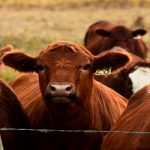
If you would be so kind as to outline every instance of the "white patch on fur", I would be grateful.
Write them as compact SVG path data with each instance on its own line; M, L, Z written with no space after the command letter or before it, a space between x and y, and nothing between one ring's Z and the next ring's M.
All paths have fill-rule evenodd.
M111 50L115 50L126 51L126 50L119 46L113 46L115 47L111 48Z
M1 136L0 134L0 150L4 150L3 147Z
M137 69L131 73L129 75L130 80L131 78L132 84L132 89L133 93L137 92L137 91L146 85L150 83L150 68L148 67L136 67Z
M142 37L143 36L139 35L135 37L133 38L135 39L141 39Z

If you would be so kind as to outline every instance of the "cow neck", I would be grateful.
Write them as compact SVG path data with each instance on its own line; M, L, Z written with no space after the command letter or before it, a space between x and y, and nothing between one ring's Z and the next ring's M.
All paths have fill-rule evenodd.
M132 90L134 94L136 92L146 85L150 83L150 67L142 66L136 66L133 71L129 74L129 77L132 83Z
M101 119L99 124L103 130L109 130L111 126L115 123L118 118L122 113L126 107L127 103L127 100L117 93L111 89L109 88L97 81L95 81L94 88L93 99L94 97L94 102L98 104L94 105L97 107L99 107L99 112L95 112L96 114L94 115L99 115Z
M92 95L91 100L92 98L91 103L92 103L91 105L93 106L92 111L93 120L92 121L93 124L97 126L95 127L98 128L102 130L104 130L109 129L110 125L110 123L106 116L107 114L107 106L105 102L105 97L103 97L103 91L101 90L103 87L103 86L100 82L100 85L98 82L94 82L93 87ZM100 118L98 121L97 118Z
M42 127L42 123L44 126L44 123L47 119L46 120L47 116L46 110L45 108L45 104L44 104L42 99L40 98L42 97L38 98L30 103L29 103L27 107L25 108L27 112L31 122L32 127L35 128L39 128L43 127L41 128L46 128L46 127L48 124L48 122L45 123L45 125L47 125Z
M86 114L82 112L78 112L78 114L69 117L64 115L63 117L59 117L55 115L52 115L51 118L51 124L53 129L62 129L69 130L67 129L76 130L86 130L91 129L91 124L90 126L91 120L90 114L89 116L87 111Z
M60 113L54 113L52 112L55 111L57 112L57 110L53 110L47 107L46 106L45 104L40 102L40 100L37 100L35 104L35 101L32 105L32 109L35 111L32 111L28 114L30 118L32 126L35 128L47 128L60 130L63 129L69 130L68 129L78 130L87 129L91 129L91 122L92 118L90 108L90 106L85 106L85 111L83 108L79 109L76 109L73 113L72 111L74 110L70 110L70 115L68 112L68 114L64 112Z

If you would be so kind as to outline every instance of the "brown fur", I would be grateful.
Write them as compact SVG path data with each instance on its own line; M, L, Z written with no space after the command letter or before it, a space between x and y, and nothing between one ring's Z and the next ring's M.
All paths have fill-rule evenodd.
M3 69L3 64L1 60L1 57L7 52L11 51L13 48L13 46L11 45L7 45L4 47L0 48L0 71L4 70Z
M14 93L11 89L6 83L1 80L0 81L0 128L22 128L30 128L29 121L26 114L22 108L18 100L18 99ZM5 150L30 150L31 148L31 137L30 133L23 131L0 131L0 134L1 136L4 149Z
M150 85L147 85L132 96L126 110L117 122L112 129L112 131L116 131L139 132L149 132L150 130L150 110L149 112L150 104ZM110 133L106 135L102 148L104 150L149 150L150 148L150 144L149 140L150 138L150 134L132 134L114 133Z
M13 48L13 46L11 45L7 45L4 47L0 48L0 57L1 57L7 52L11 51Z
M146 45L143 41L142 39L135 39L133 38L139 35L143 36L146 32L146 30L142 29L140 29L133 31L128 28L124 26L112 24L110 22L104 21L100 21L91 25L88 29L85 36L84 40L84 44L88 50L92 52L95 55L99 53L110 49L114 47L115 46L119 46L132 53L140 57L145 59L147 57L147 53L148 49ZM106 33L103 32L105 31Z
M11 85L17 94L22 104L27 112L31 122L33 128L45 128L57 130L95 130L99 131L104 130L109 130L119 117L126 107L126 99L121 96L115 92L98 82L93 79L93 71L98 68L98 62L104 63L104 59L102 59L100 55L95 57L83 47L79 45L68 42L57 42L51 44L40 53L40 55L35 58L32 58L26 55L17 52L13 52L4 56L3 59L4 63L20 71L25 71L29 72L34 71L38 72L38 75L34 74L26 74L19 77L15 80L11 82ZM55 132L53 133L35 133L34 140L35 141L34 148L36 150L46 150L50 149L57 150L74 150L78 149L87 150L93 150L99 149L103 135L102 133L63 133ZM55 102L51 102L51 99L46 99L45 94L47 92L49 92L49 85L52 83L58 83L60 84L66 82L72 83L75 86L76 96L71 102L67 103ZM90 63L92 67L87 67ZM29 61L28 65L26 63ZM123 65L122 63L119 64Z

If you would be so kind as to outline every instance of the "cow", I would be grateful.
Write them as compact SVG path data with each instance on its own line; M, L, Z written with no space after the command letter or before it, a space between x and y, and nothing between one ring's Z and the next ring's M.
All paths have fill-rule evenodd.
M150 141L149 143L150 135L150 110L149 112L150 104L150 84L149 84L145 86L133 95L132 95L128 104L127 108L122 115L118 120L114 126L112 128L111 132L107 134L102 145L102 150L149 150L150 148Z
M5 53L12 50L13 50L13 46L11 45L7 45L1 48L0 47L0 59ZM2 71L4 67L2 62L1 59L0 60L0 71Z
M148 49L146 45L142 39L138 37L145 35L147 31L144 29L138 29L133 31L125 26L123 25L121 25L113 24L107 21L99 21L89 26L89 27L85 35L84 40L84 44L87 49L92 52L92 54L96 55L101 52L108 50L116 46L119 46L132 53L146 60Z
M94 76L96 80L102 83L111 88L120 94L128 99L130 98L130 96L136 92L141 88L150 83L150 77L149 79L150 73L150 62L147 61L135 55L124 50L120 51L119 49L114 49L116 50L111 50L103 52L105 55L110 53L113 51L117 53L119 53L128 57L128 63L124 66L120 68L118 70L111 74L108 72L104 73L99 71ZM107 72L107 69L106 70Z
M23 128L21 129L26 129L30 128L30 124L29 119L25 111L22 107L17 97L10 86L5 82L2 80L0 80L0 129L5 128L5 129L9 128L16 129ZM3 150L30 150L32 147L31 138L31 134L25 131L14 131L8 130L10 131L1 130L0 133L0 149Z
M100 83L93 78L93 75L96 70L104 65L112 65L112 72L121 66L125 65L128 60L126 56L111 52L109 62L106 55L102 55L94 56L84 47L78 44L66 41L59 41L50 44L40 52L40 54L36 57L32 57L21 52L17 51L8 53L2 57L4 64L19 71L27 73L18 77L10 83L28 114L32 128L35 129L48 129L53 130L56 132L44 133L33 133L34 149L37 150L60 150L64 149L67 150L95 150L99 149L104 134L99 131L109 130L125 109L128 101L123 97L111 89ZM86 133L87 130L93 130L98 132ZM112 63L119 60L119 64Z

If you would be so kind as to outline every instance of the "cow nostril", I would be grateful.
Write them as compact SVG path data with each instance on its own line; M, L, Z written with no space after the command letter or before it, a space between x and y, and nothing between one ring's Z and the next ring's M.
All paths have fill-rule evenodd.
M66 91L71 91L72 87L73 86L70 86L66 88Z
M56 88L53 86L51 86L51 91L56 91Z

